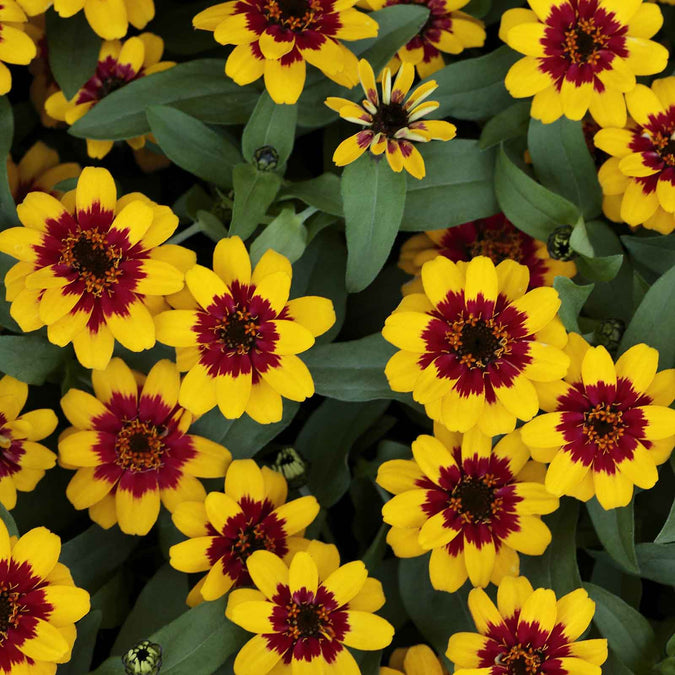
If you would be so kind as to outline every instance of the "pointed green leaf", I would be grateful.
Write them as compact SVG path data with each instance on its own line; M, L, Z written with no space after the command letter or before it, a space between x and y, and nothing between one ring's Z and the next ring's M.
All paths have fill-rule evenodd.
M602 508L595 497L585 505L586 506L596 532L606 550L615 561L629 573L639 573L639 569L634 540L634 517L633 502L626 507L607 510Z
M267 171L263 173L250 164L239 164L233 168L234 200L231 223L229 230L230 236L238 235L243 239L247 239L263 221L269 207L273 203L281 185L281 177L277 173Z

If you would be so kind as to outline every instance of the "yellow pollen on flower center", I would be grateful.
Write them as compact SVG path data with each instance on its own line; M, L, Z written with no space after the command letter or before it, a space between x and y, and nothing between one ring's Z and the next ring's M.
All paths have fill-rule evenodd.
M335 633L331 625L329 614L324 605L309 603L301 603L291 602L286 606L287 616L287 626L286 635L294 640L302 639L311 637L316 638L324 637L330 640L334 639Z
M255 347L256 341L260 336L257 315L252 315L250 311L239 309L233 313L223 318L220 324L216 326L215 330L218 338L223 344L223 351L234 351L240 355L246 355Z
M599 449L603 452L614 449L624 434L625 428L622 411L614 410L612 405L604 404L598 404L590 411L584 412L584 419L583 430L589 442L596 444Z
M16 628L18 624L18 618L24 608L19 603L20 593L3 587L0 593L0 636L3 640L7 637L7 633L10 628Z
M247 558L252 553L258 550L273 550L275 541L264 530L263 526L259 523L254 525L250 522L245 528L241 528L238 533L237 538L232 546L233 552L243 558Z
M150 423L135 419L126 422L123 428L118 432L115 444L115 449L117 453L117 459L115 463L123 469L132 472L139 472L157 470L163 466L162 457L166 449L163 439L165 431Z
M545 657L540 650L536 650L531 646L518 644L511 647L508 652L502 652L497 658L496 663L502 666L506 666L508 675L537 675L542 672L541 667L544 661Z
M263 12L270 23L276 24L284 28L295 31L301 31L307 29L322 16L322 6L319 0L267 0L263 8Z
M468 247L470 257L485 256L490 258L493 262L496 265L507 259L511 259L520 262L523 256L520 235L514 232L510 233L500 230L485 230L480 237Z
M564 53L573 64L587 63L594 66L598 64L600 57L599 50L606 49L609 43L609 36L603 34L602 29L596 25L593 18L579 19L576 26L565 31L565 39L562 45L562 49Z
M445 335L448 348L458 356L460 363L471 368L484 368L505 355L510 354L509 334L504 327L496 323L494 317L486 320L469 313L468 317L462 317L454 321Z
M501 511L503 499L494 496L494 489L496 482L493 475L487 474L480 478L468 477L453 488L447 506L460 515L461 520L465 523L484 524L490 523L493 518Z
M656 132L652 135L647 134L654 145L662 160L669 166L675 166L675 139L672 137L675 136L675 131L664 130Z

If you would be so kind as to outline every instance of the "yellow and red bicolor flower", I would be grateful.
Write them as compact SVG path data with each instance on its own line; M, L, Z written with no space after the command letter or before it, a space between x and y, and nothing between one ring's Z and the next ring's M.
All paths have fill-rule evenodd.
M379 650L390 644L395 630L388 621L374 614L386 602L380 582L368 577L368 571L360 560L341 566L337 549L333 546L312 541L306 550L295 553L288 566L279 556L267 551L255 551L246 562L255 590L243 589L233 591L229 598L226 614L230 620L256 635L241 648L234 662L234 675L265 675L270 672L293 673L333 672L338 673L358 673L359 669L347 647L363 650Z
M506 436L492 449L492 440L475 428L466 434L448 431L436 422L434 429L435 436L421 435L412 444L413 460L390 460L379 467L377 484L396 495L382 508L383 520L392 527L386 539L398 557L416 557L432 551L429 564L430 579L434 588L450 592L458 590L468 577L473 585L484 587L491 582L498 584L504 576L519 574L519 552L529 555L542 555L551 540L551 533L539 516L558 509L558 499L547 492L543 484L544 466L529 461L530 455L517 430Z
M408 294L385 322L383 337L401 350L391 357L385 368L390 387L397 392L412 392L415 400L425 406L429 417L442 422L448 429L464 432L477 425L488 436L511 432L515 427L516 419L529 420L539 411L539 398L533 383L558 380L566 374L570 359L562 350L567 340L566 332L557 316L560 300L554 288L541 287L528 291L530 275L527 267L507 259L496 266L488 257L479 256L466 263L454 263L442 255L423 264L421 276L424 293Z
M63 192L54 189L57 184L67 179L78 177L81 172L81 168L79 164L73 162L67 163L60 163L59 154L41 141L38 141L27 151L18 164L14 163L10 157L7 162L8 179L10 191L15 202L20 204L31 191L45 192L57 198L61 197Z
M72 342L78 359L86 368L102 369L109 363L116 340L133 352L151 348L155 343L155 330L151 313L163 296L181 290L184 284L182 268L197 261L194 253L177 246L160 246L175 230L179 221L168 207L156 204L140 193L132 193L117 200L117 191L112 177L106 169L88 167L83 170L75 190L65 194L60 201L44 192L31 192L17 208L19 218L25 227L8 228L0 233L0 251L21 260L5 276L6 298L12 302L10 313L24 331L32 331L46 325L49 340L60 347Z
M634 485L644 489L650 489L658 480L657 465L667 461L675 444L675 411L668 407L675 398L675 368L657 373L658 352L644 344L636 345L624 353L615 364L604 346L592 347L579 335L570 333L567 351L571 357L570 370L563 381L537 385L543 409L547 412L521 428L523 440L530 447L533 457L539 461L550 462L545 483L549 492L558 495L571 495L585 501L595 495L604 509L626 506L632 498Z
M378 29L376 21L353 7L357 0L233 0L207 8L194 17L193 24L195 28L214 32L214 39L221 44L235 46L226 63L225 73L240 85L247 85L263 76L266 89L274 101L281 104L294 104L302 93L306 76L306 62L318 68L329 78L341 85L350 88L357 83L357 58L340 41L376 37Z
M4 63L27 65L37 55L37 49L34 42L25 30L26 15L16 0L4 0L0 5L0 96L10 91L12 83L11 71Z
M387 667L381 667L379 671L379 675L447 675L447 672L436 655L431 648L426 645L421 644L405 649L398 648L392 653Z
M186 291L180 298L182 308L160 313L156 318L157 337L161 342L177 348L177 362L180 368L188 371L181 387L180 404L198 416L218 405L223 415L231 420L245 413L261 424L275 422L282 418L282 396L300 402L313 395L314 387L310 372L297 355L313 346L315 337L327 331L336 320L332 302L325 298L309 296L288 300L292 274L291 265L287 258L270 249L263 255L253 271L248 251L239 237L223 238L214 249L213 271L198 264L186 272Z
M66 495L76 509L88 508L90 517L102 527L110 528L117 522L124 533L145 535L157 520L161 502L172 513L182 501L204 500L206 494L203 484L195 477L215 478L224 476L232 455L224 447L205 438L187 433L194 417L178 405L180 375L175 363L162 359L149 371L147 378L133 371L119 358L113 358L105 370L93 371L92 380L95 396L78 389L70 389L61 401L62 410L73 426L64 431L59 440L59 460L67 468L78 469L67 488Z
M636 87L636 76L656 74L666 68L668 49L649 39L657 33L664 21L659 6L637 0L527 0L532 10L517 8L503 13L499 36L511 47L526 56L513 65L507 74L504 84L514 98L533 97L531 116L549 124L562 116L579 121L589 111L601 126L624 126L626 122L626 108L624 94Z
M468 222L461 225L440 230L428 231L414 235L404 243L401 249L398 266L405 272L416 277L402 287L403 294L424 292L420 276L421 268L424 263L441 255L455 262L468 261L477 256L482 255L490 258L496 265L506 259L513 260L528 267L530 274L528 290L542 286L551 286L556 276L574 277L576 273L576 267L573 261L564 262L550 257L546 243L539 241L520 231L501 212L491 217Z
M161 60L164 48L163 39L151 33L144 33L138 36L130 38L123 42L118 40L106 41L102 44L95 73L69 101L61 90L53 94L45 101L45 109L48 115L56 120L72 125L109 94L142 77L171 68L176 63ZM111 140L87 139L87 152L90 157L100 159L109 153L115 143ZM148 136L138 136L125 141L134 149L143 148Z
M616 222L625 222L632 226L640 225L667 235L675 229L675 129L675 77L654 80L650 88L640 84L625 97L631 118L626 126L601 129L594 138L595 145L611 156L599 170L598 177L604 194L603 209L608 218Z
M28 395L28 385L5 374L0 381L0 503L7 509L13 509L17 501L17 490L26 492L32 491L44 475L46 470L52 468L56 462L56 455L43 445L36 442L47 437L55 430L58 421L54 411L47 409L40 409L20 414Z
M286 503L288 489L286 481L282 475L266 467L260 469L252 459L232 461L225 478L224 492L210 492L203 501L189 501L181 503L173 513L173 522L182 533L190 537L187 541L174 545L170 550L170 563L176 569L189 573L209 571L192 590L188 597L188 605L193 606L204 600L215 600L234 588L251 585L251 579L245 563L254 551L267 550L288 562L296 551L306 549L309 542L302 538L302 534L319 512L319 504L313 496L305 496Z
M398 71L401 63L410 63L415 67L420 78L426 78L445 66L442 52L455 55L461 53L464 49L483 46L486 38L484 23L468 14L458 10L468 4L469 0L416 0L412 3L401 0L368 0L368 4L375 10L399 4L416 4L429 9L429 17L418 33L401 48L388 65L392 72Z
M450 637L446 654L455 667L453 675L510 675L516 673L526 673L530 675L601 675L601 666L608 657L607 639L578 640L588 627L595 612L595 604L584 589L577 589L557 600L553 590L541 588L534 590L526 577L505 577L499 586L496 606L482 589L474 589L469 593L468 605L478 633L461 632Z
M90 26L102 39L111 40L124 37L128 30L129 24L138 29L144 28L155 16L154 0L110 0L103 2L99 0L19 0L19 3L31 17L46 12L52 5L61 18L68 18L83 10Z
M61 539L44 527L34 528L19 538L10 536L4 523L0 521L0 638L0 674L56 674L57 664L69 662L77 633L75 624L90 611L90 595L83 589L76 587L67 567L58 562L61 551Z
M333 154L333 160L337 166L344 166L356 160L368 149L375 157L385 153L390 167L394 172L400 172L404 169L418 180L425 176L425 167L423 158L411 141L426 142L432 140L450 141L456 134L456 127L451 123L440 120L421 120L426 115L440 106L437 101L423 101L438 87L434 80L418 86L406 100L406 96L413 82L415 71L414 66L408 63L402 65L393 84L391 80L391 72L388 68L383 71L381 102L378 93L373 70L365 58L359 61L359 76L366 98L359 104L340 97L328 97L324 103L346 120L362 126L363 130L341 142Z

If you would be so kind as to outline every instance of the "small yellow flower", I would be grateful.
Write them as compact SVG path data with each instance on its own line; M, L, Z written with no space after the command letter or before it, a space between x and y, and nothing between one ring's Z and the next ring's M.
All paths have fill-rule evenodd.
M434 652L428 646L420 644L406 649L395 649L391 656L388 667L380 667L379 675L447 675L447 672Z
M35 43L24 29L28 18L16 0L4 0L0 6L0 96L10 91L12 84L11 72L5 63L27 65L36 56L37 50Z

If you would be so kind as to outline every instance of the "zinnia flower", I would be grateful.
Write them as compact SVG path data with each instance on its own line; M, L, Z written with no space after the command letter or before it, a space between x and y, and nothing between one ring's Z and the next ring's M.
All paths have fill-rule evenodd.
M16 203L23 201L29 192L37 191L45 192L59 199L63 193L54 189L57 184L67 179L79 176L82 168L76 163L60 163L58 152L50 148L41 141L38 141L27 151L17 165L9 157L7 163L8 180L11 194Z
M554 288L542 287L525 292L529 285L529 268L507 259L497 266L487 257L479 256L466 263L456 263L440 256L423 264L421 275L424 292L407 295L385 322L382 336L401 350L392 356L385 368L390 387L397 392L412 392L415 400L425 405L427 414L450 429L464 432L476 425L488 436L511 432L515 427L516 419L529 420L539 411L539 399L533 382L558 380L567 372L569 357L560 350L566 343L566 332L556 315L561 302Z
M523 440L531 449L533 457L539 461L550 462L545 483L549 492L558 495L571 495L585 501L595 495L604 509L626 506L632 498L634 485L644 489L650 489L658 480L657 465L667 460L675 444L675 411L668 407L675 398L675 369L657 372L658 352L644 344L636 345L624 353L615 364L604 346L592 347L578 334L570 334L566 350L572 358L570 368L563 381L537 385L541 393L542 408L547 412L521 428Z
M179 291L183 286L183 274L178 268L185 268L186 260L196 261L194 253L176 246L159 247L175 230L179 221L168 207L158 205L139 193L132 193L118 200L114 180L106 169L87 167L78 180L76 192L67 193L60 201L44 192L31 192L17 208L19 218L25 227L13 227L0 232L0 250L20 260L5 276L6 298L12 302L10 313L24 331L33 331L47 324L49 341L63 347L72 341L78 361L87 368L104 369L111 357L115 340L134 352L150 348L155 344L155 330L150 308L156 297Z
M213 271L197 264L186 273L186 286L191 295L182 299L184 309L163 312L156 317L157 336L160 341L177 348L177 361L181 369L188 371L181 387L179 403L198 416L218 405L223 415L230 419L239 418L244 412L260 423L276 422L282 418L282 397L301 402L315 393L311 373L297 355L313 346L315 336L321 335L333 325L335 318L332 302L324 298L310 296L288 300L292 274L290 262L283 256L270 249L263 255L253 271L248 253L240 237L223 238L214 249Z
M160 360L145 377L133 371L119 358L113 358L105 370L93 371L92 380L95 396L77 389L70 389L61 401L62 410L73 426L63 433L59 441L59 459L64 466L77 470L65 493L76 509L88 508L90 517L102 527L109 528L118 522L121 530L128 534L146 535L157 519L161 502L172 513L182 501L204 500L206 494L203 484L195 477L214 478L223 476L231 459L230 453L224 447L205 438L187 433L194 417L178 405L180 374L175 364L167 360Z
M395 649L390 659L388 667L381 667L379 671L379 675L446 675L447 672L432 649L425 645L421 644L405 649Z
M40 409L20 414L28 395L28 385L5 374L0 381L0 503L7 509L13 509L17 501L17 491L32 491L48 469L55 465L56 455L46 447L36 442L47 437L55 430L58 421L54 411L47 409Z
M418 180L425 176L424 160L411 141L427 142L431 140L450 140L456 136L456 127L447 121L420 119L440 106L437 101L424 101L437 87L436 81L430 81L418 87L405 99L415 76L414 66L408 63L402 64L392 88L390 69L384 69L382 83L382 102L379 97L372 67L364 58L359 63L359 77L366 96L361 105L343 98L329 96L324 103L346 120L364 126L363 130L341 142L333 154L333 160L337 166L344 166L356 160L368 149L373 155L378 156L386 152L387 161L393 171L400 172L403 168Z
M225 73L238 84L243 86L263 77L266 89L276 103L294 104L302 93L306 75L306 62L320 69L327 77L344 86L351 88L357 81L357 59L340 41L376 37L379 26L372 18L354 8L355 0L234 0L209 7L193 18L194 27L203 30L213 31L215 40L224 45L235 44L226 64Z
M2 638L0 642L0 673L15 675L19 673L56 673L57 664L69 662L76 637L75 623L87 614L90 608L89 594L83 589L76 587L67 567L58 562L61 550L60 538L43 527L34 528L18 539L10 537L6 525L0 520L0 625Z
M468 4L470 0L416 0L412 3L402 0L369 0L368 4L375 10L398 4L416 4L429 9L429 17L418 33L402 47L388 65L392 72L397 72L402 62L414 65L420 78L426 78L445 66L442 52L454 55L461 53L464 49L483 46L486 38L484 23L468 14L458 10Z
M165 70L173 66L174 62L161 62L164 46L162 38L151 33L144 33L138 36L130 38L123 43L118 40L102 42L95 73L82 87L71 100L67 100L63 92L59 91L49 97L45 103L46 112L53 118L71 125L85 115L91 108L110 94L131 82L147 75ZM87 139L87 152L90 157L100 159L106 156L115 144L113 140ZM135 150L144 147L147 136L138 136L125 141Z
M377 477L378 484L396 495L382 509L384 522L393 526L386 538L397 557L416 557L432 550L429 565L430 580L434 588L450 592L458 590L468 578L474 586L487 586L490 582L498 584L505 575L517 575L519 571L518 551L530 555L541 555L551 541L551 532L538 516L556 511L559 500L547 492L543 484L543 466L528 461L530 456L517 431L505 436L493 449L491 439L475 429L464 435L446 430L436 422L434 429L435 436L421 435L412 444L413 460L392 460L381 464Z
M517 229L502 213L490 217L468 222L461 225L440 230L428 231L414 235L402 245L398 266L416 278L402 286L403 294L424 292L420 276L422 265L427 261L441 255L453 261L468 261L477 256L482 255L490 258L496 265L508 258L527 266L530 273L528 290L541 286L551 286L556 276L574 277L577 271L574 262L564 262L550 257L546 243L537 240Z
M359 669L347 647L363 650L379 650L390 644L395 630L388 622L374 613L385 603L380 582L368 577L368 571L360 560L339 567L339 556L335 547L313 541L307 550L295 553L289 566L271 552L258 550L247 559L248 571L257 590L242 589L233 591L229 598L226 614L230 620L256 635L241 648L234 662L234 675L265 675L275 668L292 670L297 673L327 672L330 668L336 673L358 673Z
M260 469L253 460L234 460L229 467L225 479L224 493L211 491L203 501L188 501L181 503L173 513L173 521L177 528L191 539L170 547L171 566L183 572L208 572L193 589L188 597L188 604L195 605L204 600L216 600L234 587L251 586L251 579L245 563L254 551L267 550L289 562L295 552L307 547L308 542L300 536L319 513L319 504L313 496L306 496L287 502L287 482L280 474L266 467Z
M468 605L478 633L457 633L450 638L446 655L455 665L454 675L513 675L517 674L540 675L601 675L601 666L608 657L607 641L603 639L578 640L590 624L595 611L595 604L584 589L577 589L557 600L553 590L541 588L534 590L525 577L505 577L497 591L497 607L482 589L474 589L469 593Z
M633 0L527 0L533 11L519 8L504 12L499 36L512 48L526 55L512 66L505 79L505 84L513 98L533 97L531 116L548 124L563 116L573 120L581 120L588 110L601 126L624 126L626 122L626 108L624 94L636 87L636 76L655 74L665 69L668 58L668 49L648 39L657 33L664 20L657 5Z
M30 36L25 32L23 24L27 21L26 15L16 0L4 0L0 6L0 96L10 92L12 81L11 71L4 63L27 65L36 56L37 48Z
M121 0L100 2L102 0L19 0L25 11L31 16L43 13L51 6L63 18L71 17L83 9L87 20L92 29L103 39L110 40L124 37L128 31L129 23L137 29L142 29L154 18L155 14L154 0Z
M599 131L594 138L596 146L612 156L600 168L598 176L604 194L603 209L608 218L617 222L625 222L632 226L640 225L667 235L675 229L675 123L675 77L654 80L650 88L640 84L625 97L631 118L625 128L606 128Z

